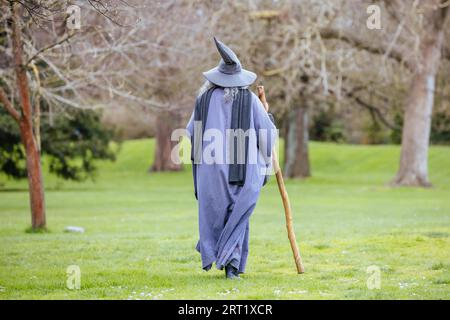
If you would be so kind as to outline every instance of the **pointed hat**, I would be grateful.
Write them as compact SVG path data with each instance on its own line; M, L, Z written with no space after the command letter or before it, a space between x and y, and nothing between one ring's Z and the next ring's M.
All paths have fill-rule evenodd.
M222 87L242 87L251 85L257 78L256 74L250 71L243 69L239 60L235 53L223 43L214 37L214 40L218 51L221 56L221 60L218 66L209 70L209 71L203 73L204 77L211 82Z

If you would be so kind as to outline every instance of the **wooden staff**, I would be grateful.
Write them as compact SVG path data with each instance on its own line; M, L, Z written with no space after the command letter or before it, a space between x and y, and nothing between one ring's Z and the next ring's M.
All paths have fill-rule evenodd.
M293 221L290 203L287 191L285 186L284 181L275 150L272 150L272 162L276 177L278 186L281 196L285 212L286 225L288 236L293 254L298 274L304 273L304 268L297 244L293 225ZM265 95L264 86L257 86L257 90L258 96L264 107L267 112L269 110L269 106L266 99Z

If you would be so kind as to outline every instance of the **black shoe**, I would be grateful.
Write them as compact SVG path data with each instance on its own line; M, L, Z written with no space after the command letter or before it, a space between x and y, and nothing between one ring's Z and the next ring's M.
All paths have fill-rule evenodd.
M227 279L230 279L235 280L233 279L239 280L241 279L239 275L238 269L233 266L230 264L229 264L225 266L225 274Z

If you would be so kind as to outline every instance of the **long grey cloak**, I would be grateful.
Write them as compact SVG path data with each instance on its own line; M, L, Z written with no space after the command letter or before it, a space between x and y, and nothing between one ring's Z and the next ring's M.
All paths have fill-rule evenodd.
M271 162L270 157L276 135L276 129L271 119L256 95L252 93L251 105L250 128L255 130L257 139L249 139L247 159L257 159L257 161L248 161L246 169L244 186L229 184L229 166L226 162L227 152L227 134L226 130L231 128L232 101L225 101L223 88L217 88L211 96L206 124L202 124L207 132L208 129L216 129L215 133L220 132L223 139L223 150L222 155L217 150L209 153L216 160L212 164L203 162L197 165L195 172L196 176L199 223L199 240L195 249L201 253L202 265L203 270L209 270L214 262L219 270L230 263L242 274L245 270L248 253L249 231L249 218L255 207L261 188L265 182L265 173ZM212 144L217 142L215 136L211 137L205 134L202 147L204 154L208 154ZM194 136L194 112L187 126L189 134Z

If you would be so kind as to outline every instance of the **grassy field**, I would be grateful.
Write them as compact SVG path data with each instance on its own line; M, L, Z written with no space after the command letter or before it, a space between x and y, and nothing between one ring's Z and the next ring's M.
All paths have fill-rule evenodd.
M74 183L64 182L49 175L45 176L48 227L50 232L43 234L25 233L30 221L26 181L15 182L0 176L0 299L293 299L448 299L450 295L450 147L432 147L430 151L430 174L434 189L390 188L386 184L395 174L399 157L399 148L395 146L357 146L311 143L313 179L286 181L293 208L296 231L307 272L301 276L296 274L284 224L284 214L274 178L264 189L250 224L250 254L246 273L241 282L225 281L222 272L215 269L205 273L200 267L200 256L194 249L197 238L197 212L189 166L181 173L147 174L154 144L152 140L126 141L116 163L102 163L95 182ZM81 290L66 289L66 267L77 264L81 270ZM367 270L371 265L380 270L381 288L370 290L366 283L370 275ZM87 230L82 234L65 233L64 228L69 225L82 226Z

